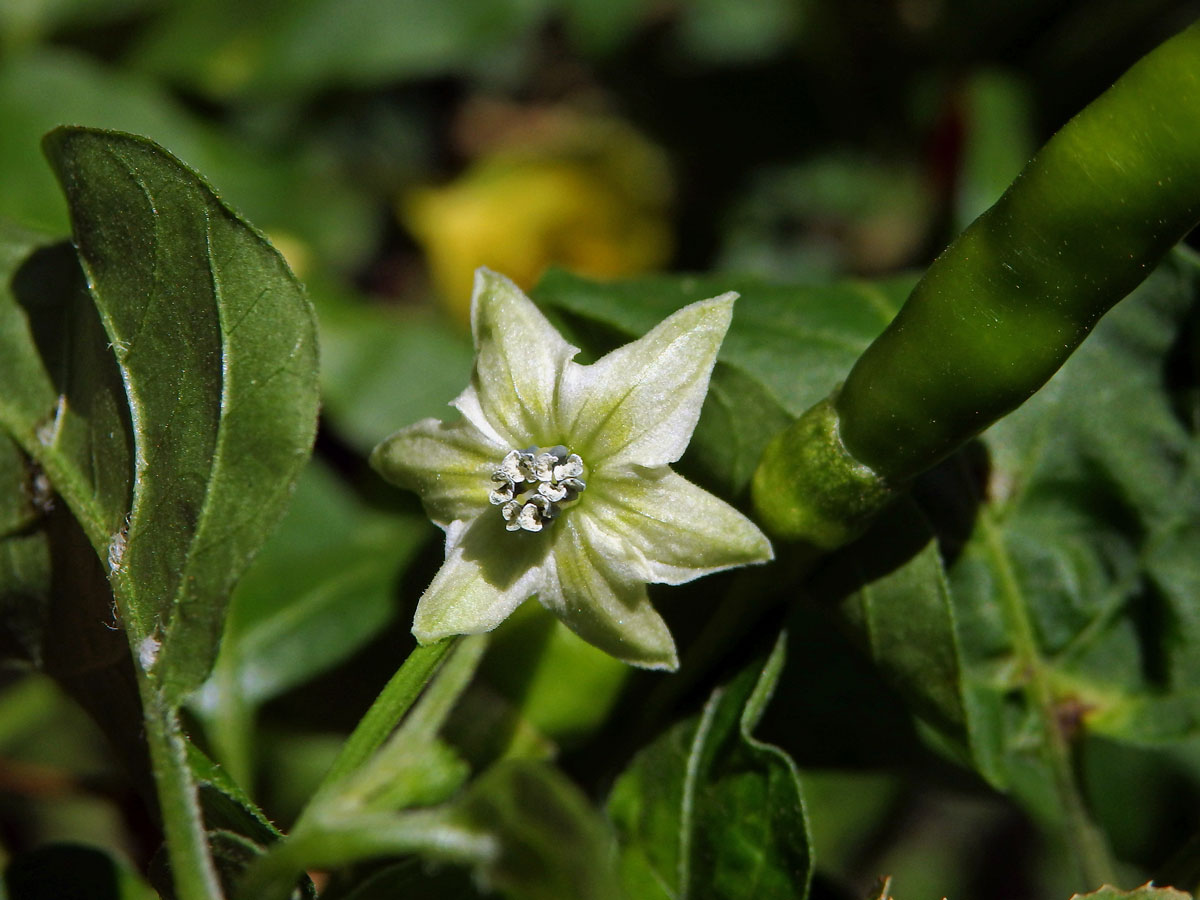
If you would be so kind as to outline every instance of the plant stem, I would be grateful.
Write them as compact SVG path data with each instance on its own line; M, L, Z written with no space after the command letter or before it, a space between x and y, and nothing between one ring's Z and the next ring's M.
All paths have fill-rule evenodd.
M336 793L350 775L359 770L379 750L417 700L451 650L459 646L462 637L452 637L433 644L416 647L380 693L343 746L341 752L299 816L292 833L274 845L248 869L238 889L239 898L266 900L286 896L300 871L321 857L326 864L336 864L386 850L408 849L402 841L394 846L387 841L396 839L392 832L407 836L406 819L377 816L372 830L379 840L350 841L351 847L336 850L339 826L327 820L325 803ZM430 737L474 671L486 642L479 640L477 648L464 662L464 671L454 673L429 711L413 727L420 735Z
M433 644L416 646L370 707L348 739L314 795L314 799L324 794L330 787L355 770L379 748L413 704L446 655L462 638L457 636Z
M1116 883L1115 868L1103 833L1090 816L1077 780L1069 742L1060 725L1055 695L1045 663L1040 653L1034 628L1025 599L1001 535L990 511L984 508L978 518L985 545L999 578L998 598L1011 630L1015 652L1026 677L1026 696L1038 713L1044 738L1042 757L1049 769L1071 838L1068 842L1074 852L1077 866L1086 886L1090 889L1105 883Z
M140 680L145 708L145 727L162 820L162 825L175 892L178 900L221 900L223 893L209 850L205 827L194 780L187 759L187 751L177 709L166 703L155 682L143 675Z

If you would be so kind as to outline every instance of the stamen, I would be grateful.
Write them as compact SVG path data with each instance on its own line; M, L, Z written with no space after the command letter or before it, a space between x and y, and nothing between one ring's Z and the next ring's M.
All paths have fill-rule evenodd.
M576 501L586 486L581 477L585 470L582 459L561 445L544 450L534 447L519 451L514 449L507 454L490 478L497 485L489 494L489 502L500 507L508 531L539 532L564 509Z
M498 471L492 475L492 481L498 483L498 487L489 493L489 502L493 505L501 505L513 499L515 490L515 485L502 471Z
M554 467L553 479L557 481L562 481L568 478L579 478L583 473L583 466L581 458L576 454L570 454L567 458L565 462Z
M497 480L498 475L512 483L520 483L526 481L529 473L529 466L526 458L529 454L514 450L506 455L501 463L499 470L493 474L493 480Z
M548 500L552 502L557 502L561 501L566 497L568 492L566 487L548 481L538 485L538 492Z

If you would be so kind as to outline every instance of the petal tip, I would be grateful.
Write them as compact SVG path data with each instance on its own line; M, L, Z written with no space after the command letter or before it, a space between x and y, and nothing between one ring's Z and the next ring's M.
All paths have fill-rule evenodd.
M758 531L759 541L754 551L755 555L750 564L765 564L775 561L775 555L773 546L771 542L764 532L755 526Z
M475 270L473 292L473 300L490 287L502 287L520 292L520 288L508 277L485 266L480 266Z
M723 318L726 322L726 329L728 326L728 322L732 317L734 305L741 295L734 291L729 291L714 297L691 304L691 308L697 308L711 316Z

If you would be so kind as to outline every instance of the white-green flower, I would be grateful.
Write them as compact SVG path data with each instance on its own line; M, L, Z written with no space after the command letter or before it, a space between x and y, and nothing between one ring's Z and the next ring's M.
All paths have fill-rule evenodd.
M694 303L673 314L646 335L587 366L571 361L577 353L513 283L489 270L478 271L472 307L472 327L477 355L470 385L453 403L463 416L450 424L427 418L391 436L373 451L372 463L387 479L418 492L429 514L447 533L445 563L419 601L412 630L420 642L491 630L532 595L584 639L626 662L652 668L676 668L677 656L669 629L647 599L646 582L678 584L711 572L772 559L771 545L758 528L733 507L682 478L667 467L682 455L695 428L717 353L731 320L734 293Z

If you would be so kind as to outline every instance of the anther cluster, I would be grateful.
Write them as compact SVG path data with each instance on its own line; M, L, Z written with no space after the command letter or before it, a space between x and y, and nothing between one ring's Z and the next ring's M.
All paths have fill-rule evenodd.
M507 530L538 532L567 506L575 501L586 486L581 477L585 472L581 457L560 445L545 450L535 447L520 451L512 450L504 458L490 479L498 486L489 495L490 503L500 506Z

